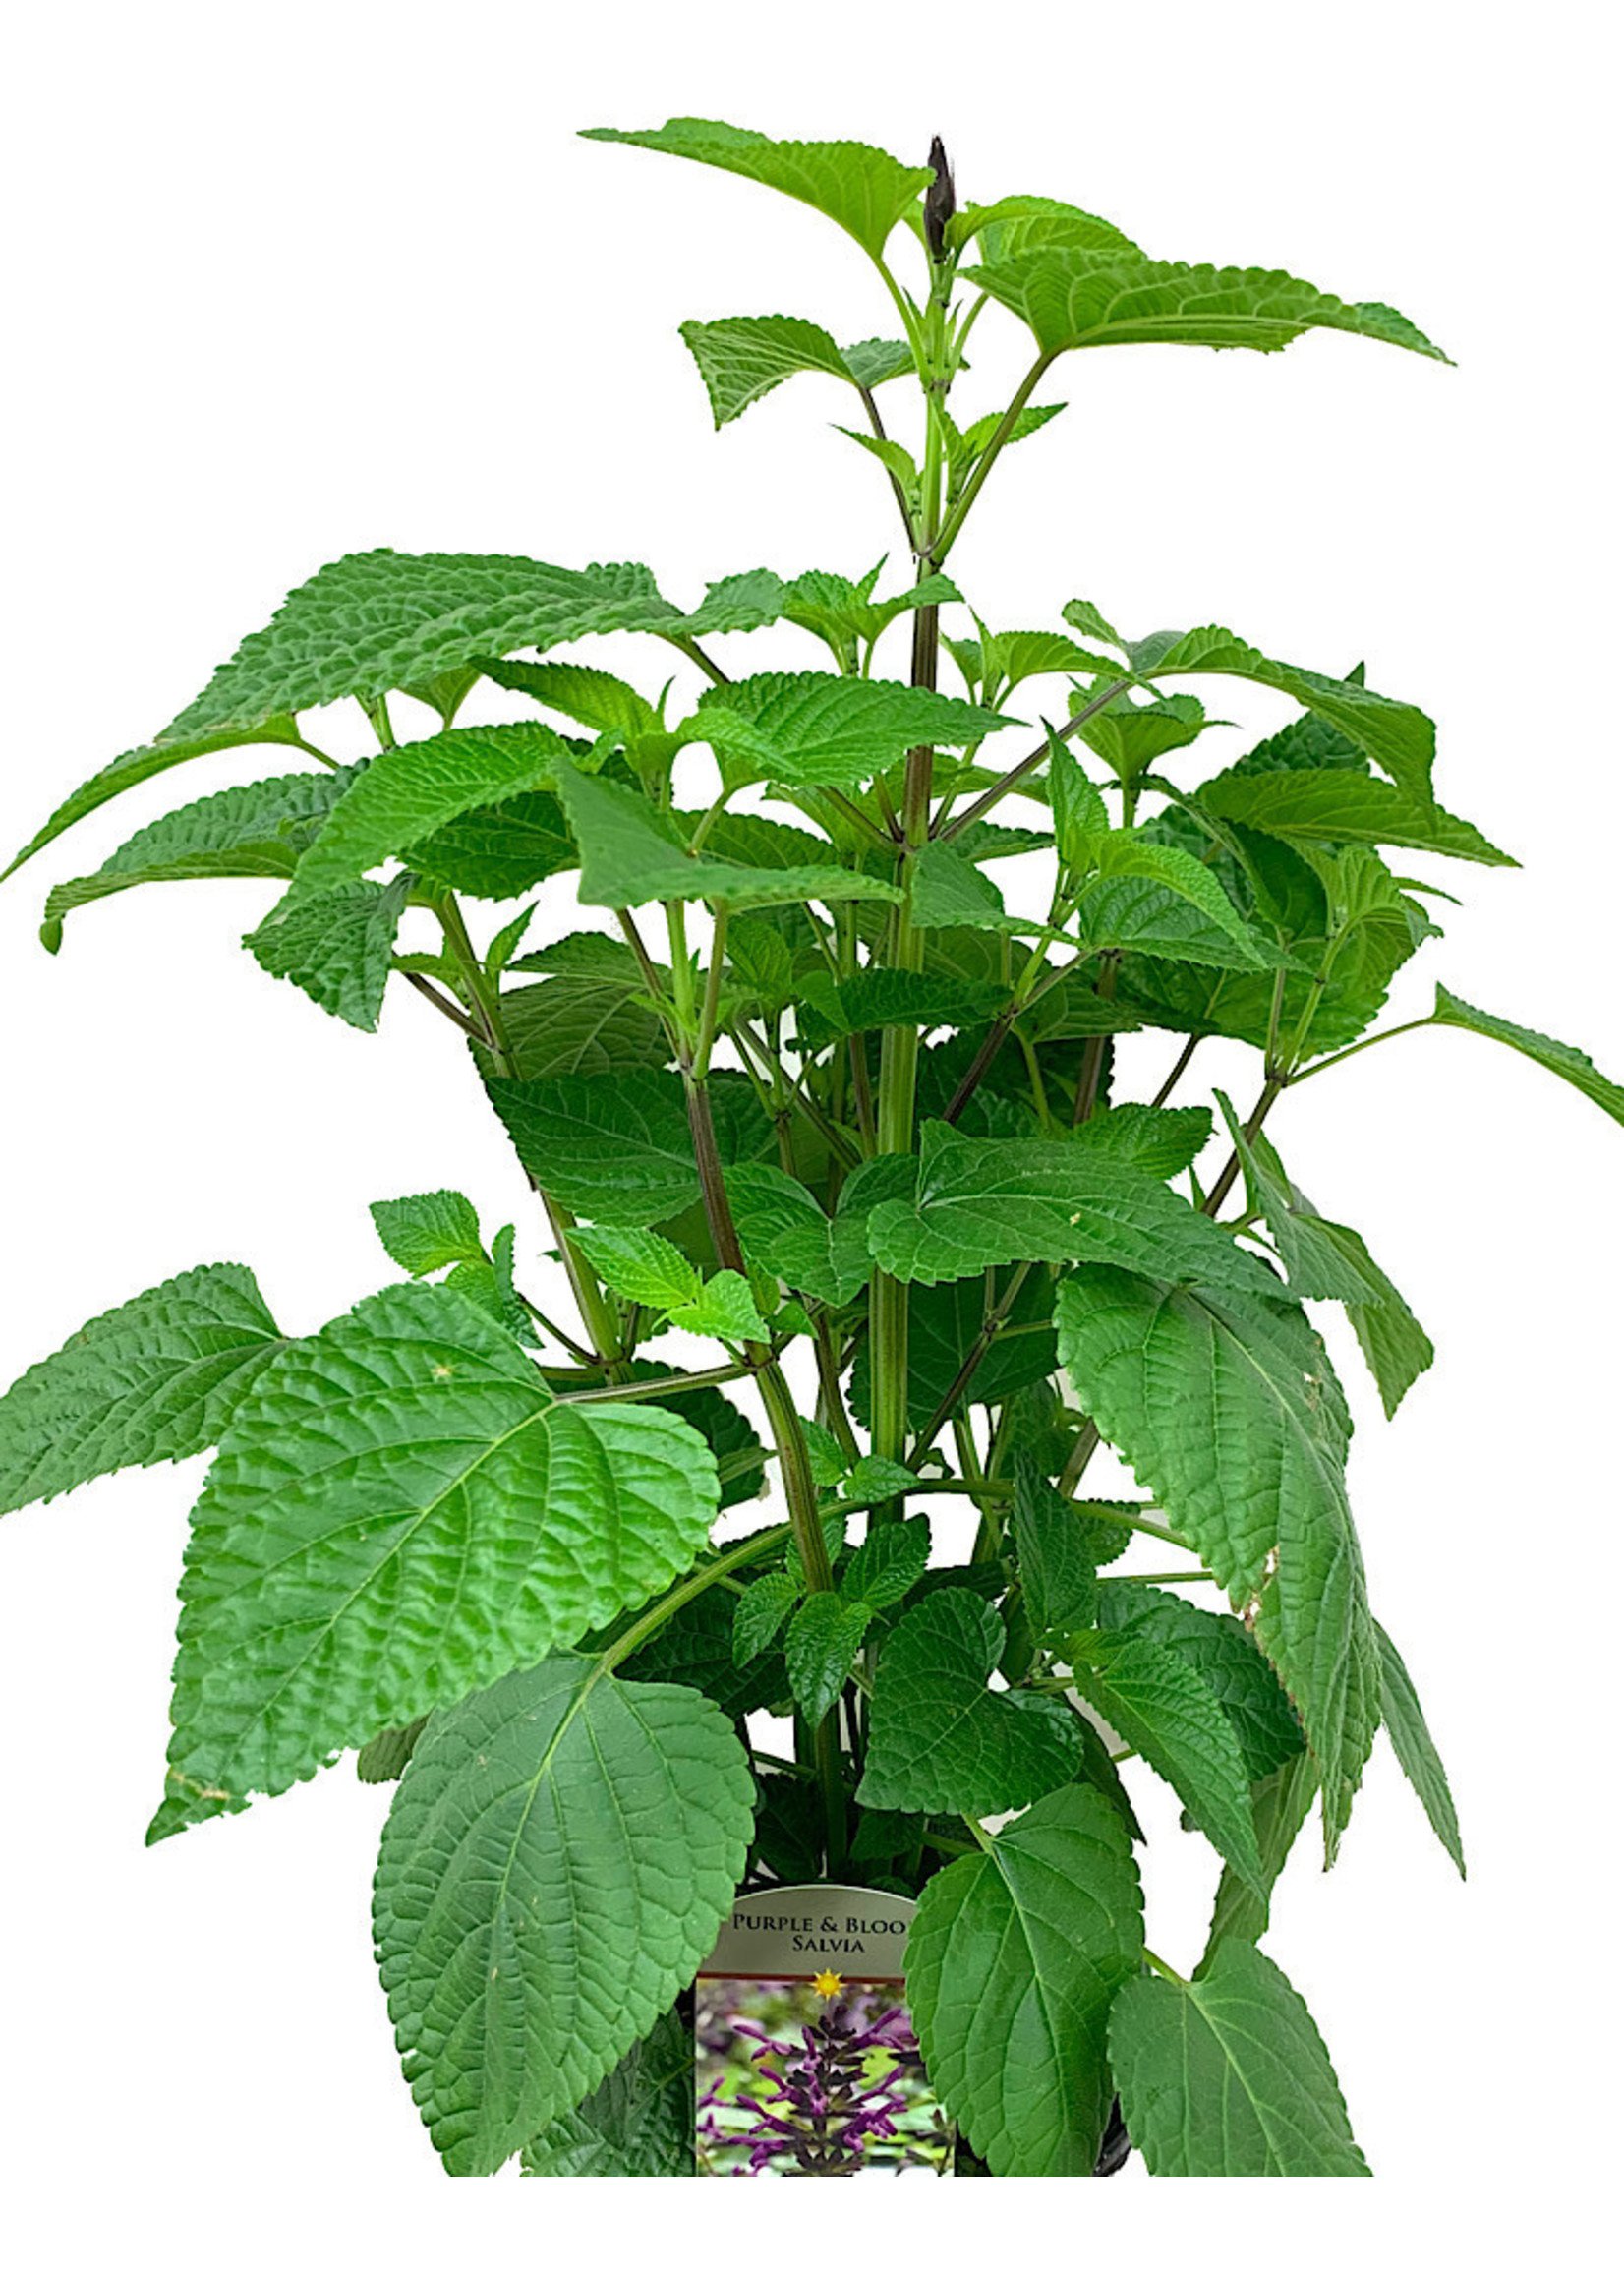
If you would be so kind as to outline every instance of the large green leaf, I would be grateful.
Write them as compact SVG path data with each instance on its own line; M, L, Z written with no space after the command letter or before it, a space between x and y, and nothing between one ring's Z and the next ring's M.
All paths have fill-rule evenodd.
M678 1214L700 1197L681 1081L675 1076L635 1069L625 1073L568 1077L534 1081L492 1079L489 1091L525 1166L545 1189L576 1212L611 1224L650 1225ZM770 1141L771 1128L740 1077L713 1077L709 1086L725 1164L751 1159Z
M755 1788L741 1745L719 1709L689 1688L605 1679L601 1661L561 1655L522 1668L431 1721L400 1783L383 1835L375 1886L374 1926L379 1968L406 2075L435 2144L453 2174L491 2173L582 2100L661 2018L709 1951L744 1869Z
M1182 634L1167 631L1128 645L1135 672L1148 679L1213 673L1241 678L1286 694L1360 748L1417 803L1431 803L1430 779L1435 747L1433 721L1415 707L1380 695L1365 687L1362 678L1337 679L1266 657L1224 627L1209 624Z
M402 850L410 866L430 885L444 887L471 897L497 900L516 898L550 876L578 865L578 853L556 796L548 791L527 791L464 813Z
M1057 1304L1061 1354L1086 1410L1184 1536L1199 1550L1237 1606L1255 1603L1254 1632L1297 1707L1322 1775L1327 1854L1333 1855L1378 1723L1379 1677L1361 1556L1349 1507L1344 1471L1349 1430L1345 1402L1322 1345L1297 1307L1233 1291L1172 1287L1107 1267L1087 1265L1064 1283Z
M1248 1140L1228 1098L1217 1094L1244 1170L1249 1206L1261 1214L1297 1296L1342 1301L1374 1378L1389 1419L1409 1389L1433 1361L1434 1347L1394 1285L1375 1264L1362 1237L1352 1229L1320 1217L1288 1178L1274 1146L1260 1134Z
M1405 1662L1383 1626L1375 1624L1381 1673L1382 1720L1404 1773L1416 1792L1439 1839L1464 1879L1466 1868L1458 1821L1446 1774Z
M584 129L586 139L624 144L680 156L741 175L809 204L836 221L878 260L892 229L934 178L929 167L909 167L883 150L859 143L777 141L716 120L675 116L659 129L641 130Z
M679 729L688 740L713 740L730 781L761 777L794 787L851 787L899 762L911 747L928 744L960 747L979 740L1011 722L1000 715L928 689L889 680L861 680L824 672L771 672L707 689L691 719Z
M858 375L873 368L859 356L855 367L824 327L803 319L778 315L683 322L679 332L695 359L704 381L717 428L728 423L789 377L802 373L827 374L853 385L872 383ZM912 366L908 349L895 342L904 368Z
M1262 1869L1254 1835L1247 1771L1235 1730L1202 1675L1145 1631L1084 1633L1069 1646L1073 1682L1079 1693L1178 1793L1188 1813L1233 1869L1262 1895Z
M251 728L200 734L155 745L144 745L123 753L72 791L0 874L0 882L78 821L138 784L191 759L249 744L295 743L300 739L295 719L271 714Z
M663 733L661 714L637 690L611 672L575 663L488 660L485 673L502 687L525 694L597 733L611 733L634 742Z
M1276 1675L1244 1624L1233 1616L1208 1610L1161 1589L1131 1583L1113 1585L1101 1593L1101 1624L1124 1633L1148 1638L1183 1661L1205 1681L1234 1727L1248 1779L1258 1782L1304 1750L1301 1726Z
M1256 1943L1268 1927L1273 1890L1309 1812L1319 1785L1312 1755L1301 1750L1252 1786L1252 1813L1265 1889L1264 1898L1226 1866L1217 1891L1202 1969L1209 1965L1220 1942L1227 1937Z
M243 942L265 971L292 982L327 1012L366 1032L376 1031L390 971L395 938L410 890L410 879L402 873L383 885L368 879L318 892L267 919Z
M951 1587L933 1592L903 1616L882 1649L872 1704L869 1746L858 1797L862 1806L881 1810L937 1811L982 1816L1023 1805L1073 1779L1080 1765L1082 1748L1073 1713L1059 1700L1038 1694L992 1691L987 1685L1005 1648L1004 1628L995 1609L964 1588Z
M557 2118L524 2146L520 2164L525 2177L693 2177L695 2109L693 2034L675 2010L663 2017L575 2110Z
M578 1075L593 1076L665 1065L671 1051L664 1028L648 1002L628 993L621 984L566 974L540 984L503 989L500 1001L503 1028L514 1075L524 1080Z
M1013 1526L1024 1609L1035 1635L1062 1633L1093 1622L1099 1598L1095 1559L1085 1522L1075 1505L1061 1494L1025 1452L1016 1451Z
M537 720L499 726L463 728L379 752L349 787L294 872L293 902L352 882L468 812L528 791L552 788L557 771L569 764L569 744L552 729Z
M1439 986L1431 1022L1458 1027L1506 1044L1570 1083L1616 1121L1624 1124L1624 1089L1601 1075L1588 1056L1579 1049L1486 1012L1476 1009Z
M157 882L264 877L287 879L319 826L355 778L355 769L297 773L223 790L167 814L127 840L94 873L56 885L47 896L41 937L53 953L59 945L65 916L83 905L134 887Z
M159 746L262 726L269 719L354 695L365 701L435 679L438 674L521 647L550 648L590 634L626 629L681 630L681 612L660 595L648 568L632 563L574 570L508 554L408 554L379 549L331 562L290 595L265 628L249 636L199 696L158 738Z
M900 1279L936 1282L1014 1261L1110 1261L1175 1279L1266 1294L1275 1284L1261 1264L1163 1184L1087 1144L1067 1140L993 1139L963 1137L944 1124L928 1123L921 1137L918 1187L912 1199L878 1205L869 1220L870 1249L884 1270Z
M580 898L584 904L620 907L664 900L711 899L743 908L815 898L826 902L859 900L896 901L901 896L894 884L825 861L802 868L753 866L689 849L673 817L662 813L637 790L560 767L557 790L582 855Z
M1444 361L1449 360L1406 318L1379 303L1348 304L1281 271L1154 261L1131 248L1049 243L966 268L964 276L1026 321L1046 358L1071 349L1113 344L1165 343L1276 351L1311 328L1329 328L1367 336Z
M997 1836L985 1853L956 1862L927 1882L908 1938L905 1961L908 1999L931 2080L973 2149L999 2177L1088 2177L1093 2173L1112 2098L1105 2044L1111 2002L1138 1965L1142 1939L1139 1887L1126 1827L1108 1798L1074 1785L1044 1798Z
M1316 770L1227 772L1204 784L1197 793L1198 804L1215 816L1291 842L1305 841L1403 846L1493 865L1517 865L1510 857L1497 849L1472 824L1388 783L1345 765Z
M213 1445L259 1374L285 1345L251 1273L238 1264L216 1264L186 1272L87 1322L61 1349L27 1370L0 1399L0 1512L51 1498L98 1476L125 1468L185 1459Z
M1154 2177L1368 2177L1368 2169L1353 2138L1334 2070L1307 2009L1280 1969L1247 1943L1226 1939L1206 1971L1189 1983L1149 1975L1131 1982L1118 1994L1110 2018L1110 2060L1131 2136Z
M168 1792L148 1837L157 1837L305 1778L336 1754L576 1640L667 1584L702 1545L719 1505L716 1460L688 1424L654 1407L555 1403L525 1353L492 1320L449 1286L392 1287L281 1356L233 1417L196 1512L183 1580Z
M1255 971L1279 964L1280 953L1238 911L1212 871L1175 846L1136 841L1136 834L1112 833L1095 847L1101 874L1082 889L1077 904L1076 936L1084 951L1129 950L1232 969Z

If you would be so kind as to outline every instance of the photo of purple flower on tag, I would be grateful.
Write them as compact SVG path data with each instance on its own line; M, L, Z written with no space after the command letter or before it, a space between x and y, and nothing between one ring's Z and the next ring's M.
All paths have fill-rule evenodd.
M925 2074L908 2013L892 1984L849 1983L832 1969L799 1981L725 1978L701 1980L696 1990L697 2115L696 2157L700 2176L942 2176L951 2169L952 2135Z

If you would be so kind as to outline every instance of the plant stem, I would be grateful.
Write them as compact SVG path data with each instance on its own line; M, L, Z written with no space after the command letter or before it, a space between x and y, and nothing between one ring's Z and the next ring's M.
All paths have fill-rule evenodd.
M788 1527L780 1525L752 1535L702 1567L660 1600L606 1649L601 1662L601 1671L611 1672L633 1655L682 1607L738 1568L783 1544L788 1535Z
M1244 1130L1245 1140L1248 1145L1259 1133L1270 1110L1287 1084L1280 1075L1269 1075ZM1242 1167L1240 1151L1238 1147L1233 1151L1206 1198L1203 1212L1214 1218L1236 1183Z
M1013 1270L1002 1294L985 1314L983 1322L955 1378L924 1427L914 1438L912 1452L914 1461L928 1449L945 1423L949 1420L987 1354L998 1331L1013 1307L1034 1265L1025 1261Z
M1160 1108L1165 1105L1188 1068L1202 1037L1196 1033L1189 1037L1164 1081L1151 1101L1153 1108Z
M1047 738L977 798L965 811L944 826L939 819L935 833L944 842L950 842L982 817L1031 774L1051 755L1052 740ZM1054 733L1056 738L1066 740L1133 682L1126 677L1116 680L1073 714Z
M791 1529L810 1592L831 1593L835 1585L805 1436L791 1391L774 1354L766 1345L747 1344L746 1359L757 1380L780 1464ZM726 1194L708 1089L685 1044L681 1067L691 1139L708 1225L721 1266L746 1276L746 1266ZM838 1723L827 1714L812 1732L815 1762L823 1797L829 1869L836 1871L845 1862L846 1811ZM686 969L686 948L679 917L672 904L672 964ZM679 1024L691 1015L691 974L686 994L678 981L676 998Z

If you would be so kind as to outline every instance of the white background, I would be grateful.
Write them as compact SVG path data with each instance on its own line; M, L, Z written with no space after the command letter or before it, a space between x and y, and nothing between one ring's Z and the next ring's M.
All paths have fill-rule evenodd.
M867 263L820 217L719 174L573 140L572 128L701 111L782 134L865 136L916 158L941 130L967 197L1039 190L1103 209L1158 254L1271 263L1407 310L1459 359L1455 370L1327 334L1271 359L1142 350L1074 359L1050 378L1070 414L1007 461L953 566L997 622L1041 623L1079 591L1131 630L1219 618L1269 650L1423 702L1440 720L1440 794L1527 863L1450 877L1469 900L1397 999L1422 1008L1431 979L1624 1065L1616 977L1617 214L1601 11L1442 5L818 8L281 5L56 7L13 28L5 194L9 230L7 733L0 837L19 844L72 783L162 726L288 588L329 557L375 544L647 560L676 597L732 568L866 567L892 540L877 471L828 426L847 413L824 380L796 381L717 437L677 321L784 307L860 337L889 322ZM1390 1429L1361 1380L1353 1476L1378 1608L1408 1654L1453 1774L1474 1876L1460 1887L1382 1747L1330 1879L1303 1843L1269 1944L1315 2009L1378 2183L1327 2211L1272 2214L1295 2251L1564 2251L1598 2206L1616 2136L1615 1806L1621 1133L1572 1091L1485 1041L1436 1033L1366 1055L1285 1101L1277 1136L1318 1204L1362 1227L1437 1340L1441 1357ZM150 2251L185 2267L507 2252L629 2254L652 2202L446 2190L399 2079L368 1953L367 1889L382 1799L340 1769L277 1802L144 1852L163 1756L175 1576L200 1467L116 1478L6 1521L0 1539L0 2136L13 2262L45 2267ZM235 949L265 899L255 887L166 888L87 910L53 963L33 939L41 894L169 804L273 768L250 751L155 783L96 819L0 894L5 1265L0 1379L107 1306L195 1261L241 1257L289 1326L314 1326L381 1281L367 1201L453 1181L501 1223L524 1191L447 1032L404 995L372 1040L327 1020ZM989 2245L1008 2196L869 2196L773 2244L734 2202L670 2198L654 2248L756 2264ZM1022 2256L1109 2247L1146 2263L1208 2221L1208 2264L1253 2247L1264 2212L1129 2180L1019 2212ZM1193 1955L1211 1874L1160 1811L1152 1936L1175 1961ZM1015 373L1016 343L987 316L971 387ZM627 642L594 659L664 675Z

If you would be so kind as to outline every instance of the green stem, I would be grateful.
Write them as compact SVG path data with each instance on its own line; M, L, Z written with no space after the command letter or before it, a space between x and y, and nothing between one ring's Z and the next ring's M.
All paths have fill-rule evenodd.
M1028 370L965 485L957 502L933 546L933 556L938 564L945 560L997 459L1015 432L1020 415L1053 359L1052 353L1045 350Z
M780 1525L755 1534L715 1558L665 1596L620 1635L603 1654L601 1671L611 1672L633 1655L682 1607L738 1568L783 1544L788 1536L789 1527Z
M1369 1036L1293 1073L1289 1079L1293 1086L1309 1078L1342 1063L1361 1052L1402 1035L1435 1023L1434 1018L1429 1017L1411 1020Z

